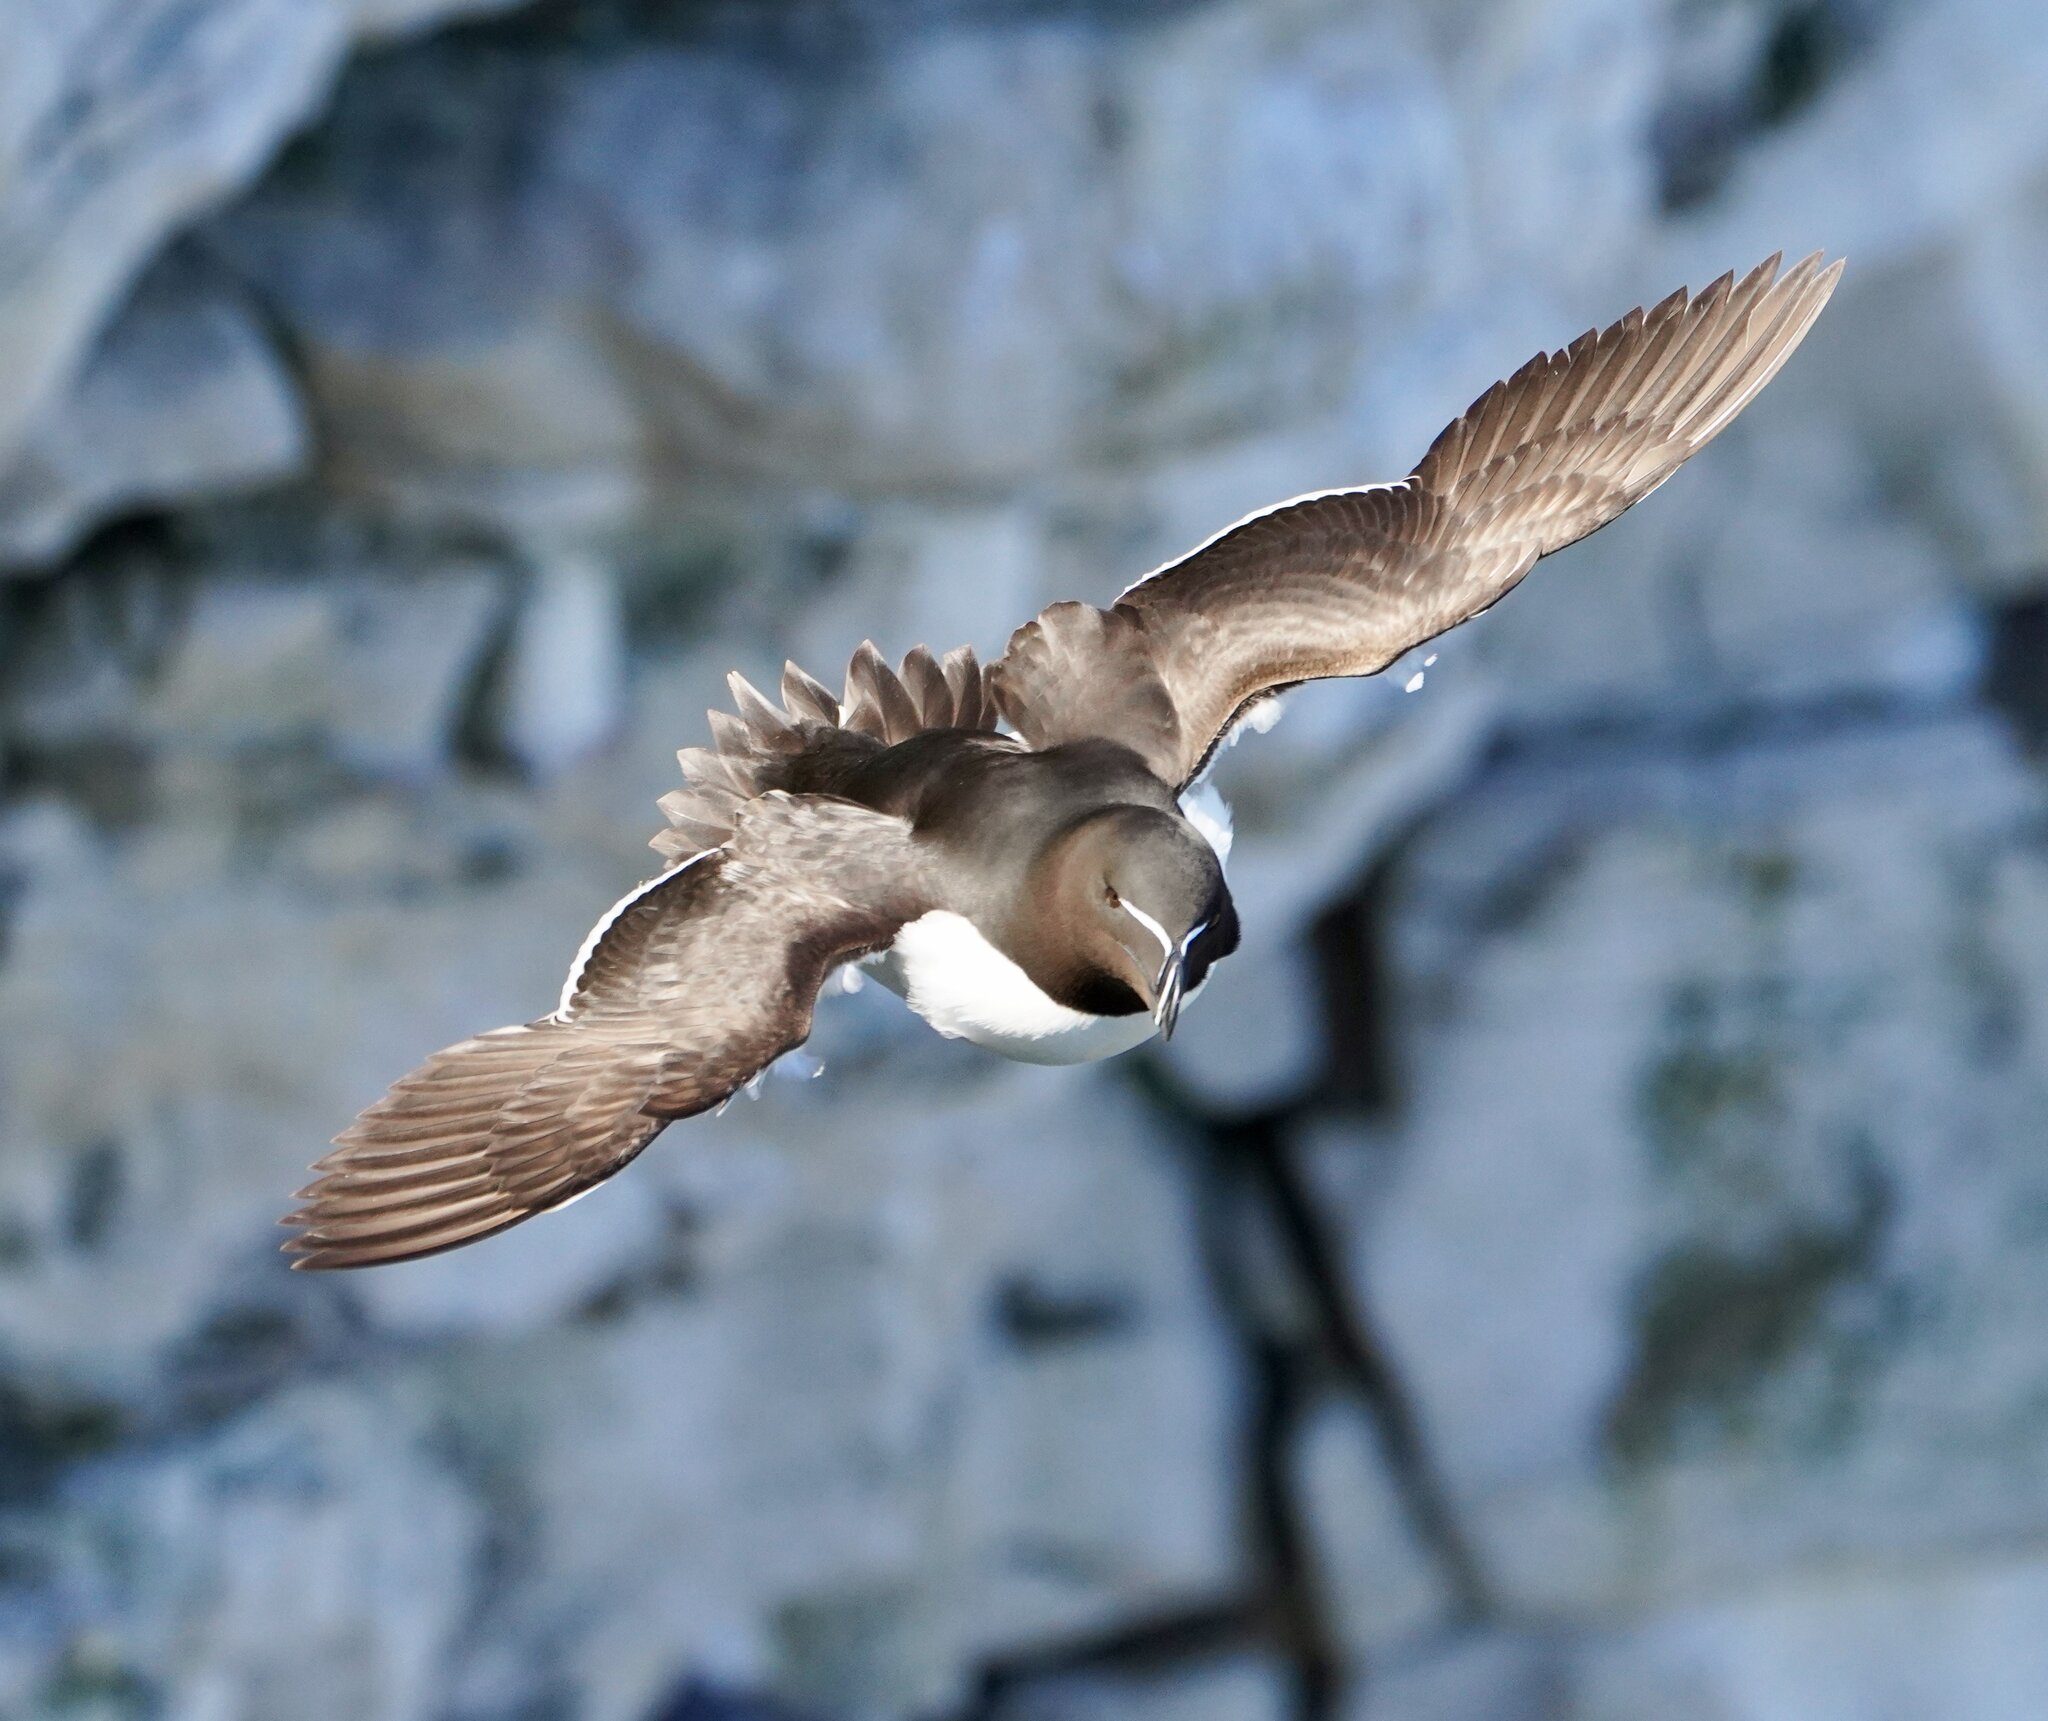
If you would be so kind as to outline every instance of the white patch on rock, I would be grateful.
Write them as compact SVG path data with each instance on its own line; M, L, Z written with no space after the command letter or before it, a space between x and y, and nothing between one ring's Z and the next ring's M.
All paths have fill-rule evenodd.
M498 724L506 750L530 770L544 775L561 769L593 753L616 731L621 717L625 678L624 621L617 581L612 570L593 558L562 556L544 566L516 622L498 702Z

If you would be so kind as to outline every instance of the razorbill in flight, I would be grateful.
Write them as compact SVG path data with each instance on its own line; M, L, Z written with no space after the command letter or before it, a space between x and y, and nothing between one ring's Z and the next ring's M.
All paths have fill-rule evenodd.
M1020 628L997 663L914 649L893 672L870 643L859 650L838 696L792 664L778 705L735 676L736 712L711 714L712 746L680 754L685 786L664 798L663 871L612 907L582 944L553 1013L461 1042L430 1057L343 1131L289 1218L294 1267L324 1269L400 1261L474 1241L573 1199L623 1168L668 1124L717 1106L807 1036L820 987L841 965L867 961L938 1031L1029 1062L1101 1059L1172 1031L1182 1004L1240 939L1220 856L1180 805L1225 736L1280 690L1314 678L1369 675L1499 600L1545 555L1579 540L1652 492L1741 412L1800 344L1842 270L1813 256L1780 275L1778 258L1590 333L1485 391L1400 482L1306 495L1245 519L1101 607L1061 602Z

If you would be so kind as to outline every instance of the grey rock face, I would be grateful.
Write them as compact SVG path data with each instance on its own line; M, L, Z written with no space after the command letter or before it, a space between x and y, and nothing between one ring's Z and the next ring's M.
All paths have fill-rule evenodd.
M1702 8L1659 1L1081 4L587 0L33 0L0 16L0 563L0 688L0 1712L330 1721L1273 1718L1309 1697L1350 1721L2023 1717L2048 1711L2041 1628L2044 1009L2041 774L1983 697L2038 722L2043 463L2048 27L2018 0ZM1659 496L1473 626L1371 685L1311 688L1217 767L1248 940L1166 1048L1095 1071L1018 1072L934 1040L878 991L826 999L812 1047L827 1067L674 1133L600 1196L476 1250L337 1284L285 1275L270 1222L328 1134L433 1045L545 1011L590 920L649 870L653 806L733 665L765 684L789 654L831 680L861 637L989 651L1049 598L1102 598L1248 511L1300 490L1399 474L1465 400L1536 350L1688 278L1819 244L1854 258L1828 320L1754 413Z
M445 1693L445 1670L471 1606L486 1526L479 1504L430 1452L430 1434L402 1398L330 1387L299 1388L211 1434L163 1453L89 1463L67 1481L63 1510L16 1529L15 1551L45 1574L35 1636L0 1643L0 1691L14 1713L207 1713L247 1719L284 1712L390 1720L431 1712Z
M0 482L0 561L29 566L56 559L104 517L141 507L249 489L295 473L306 458L306 435L295 390L242 293L196 256L174 255L153 266L100 340L69 392L44 414Z
M1503 1632L1462 1639L1376 1670L1370 1683L1356 1694L1345 1715L1348 1721L1549 1721L1571 1714L1557 1650L1528 1634Z
M530 472L568 487L668 442L694 467L843 484L988 484L1119 451L1254 429L1342 396L1350 377L1311 362L1344 346L1363 356L1356 307L1419 264L1410 214L1443 179L1443 140L1410 31L1396 18L1326 33L1228 6L1105 34L1030 20L882 34L851 56L793 46L781 61L718 38L605 51L425 62L353 84L332 142L296 163L288 192L238 214L226 236L304 332L317 377L345 413L347 451L374 480L432 484L525 510L483 467ZM425 105L449 120L423 153L411 118ZM403 475L381 426L412 425ZM610 264L564 238L605 231ZM1210 98L1201 129L1179 123L1196 92ZM539 172L507 180L512 154L534 156ZM1240 223L1254 223L1262 244L1229 242ZM1387 160L1382 144L1406 134L1405 160ZM350 259L342 273L314 265L316 253Z
M1164 1147L1111 1091L1007 1075L906 1107L830 1068L819 1083L779 1084L649 1167L687 1226L678 1262L689 1291L642 1298L627 1275L619 1314L541 1336L491 1396L552 1458L529 1473L538 1542L505 1624L515 1639L546 1630L563 1591L596 1585L614 1601L566 1647L573 1683L614 1693L603 1713L638 1714L677 1665L695 1664L829 1712L917 1713L961 1701L977 1661L1039 1649L1101 1621L1211 1604L1240 1582L1230 1510L1232 1363L1195 1270L1188 1211ZM1040 1119L1027 1154L1009 1137L1021 1115Z
M594 813L588 777L546 817L497 797L437 795L432 829L406 810L417 780L327 781L331 804L268 830L248 762L302 729L330 608L291 588L223 587L189 615L157 674L162 810L149 837L108 838L50 803L16 810L3 834L15 908L0 989L8 1120L4 1291L36 1546L64 1546L97 1522L66 1489L102 1486L71 1448L184 1488L209 1472L185 1425L231 1408L259 1445L302 1405L294 1381L317 1371L310 1439L353 1416L401 1447L391 1470L352 1433L335 1449L331 1519L284 1517L250 1548L231 1513L220 1558L251 1563L202 1618L162 1585L179 1572L213 1595L208 1556L167 1522L161 1561L23 1648L18 1688L120 1676L175 1693L213 1679L253 1718L304 1643L294 1600L260 1590L262 1561L308 1561L355 1669L299 1713L426 1715L458 1688L480 1704L561 1684L588 1716L641 1717L690 1668L841 1712L906 1713L960 1700L984 1660L1036 1652L1106 1622L1215 1605L1245 1582L1235 1519L1237 1359L1206 1287L1174 1135L1104 1075L1032 1072L947 1056L912 1095L875 1051L909 1022L892 998L840 999L818 1038L831 1067L678 1134L615 1187L494 1249L330 1287L288 1276L269 1248L273 1212L321 1137L424 1046L544 1010L585 919L641 865ZM380 1592L363 1566L319 1564L395 1488L393 1533L417 1536ZM357 639L408 662L446 593L427 582L406 599L411 626ZM432 1512L402 1505L412 1451L448 1458ZM519 1544L483 1592L477 1527L516 1524ZM436 972L431 987L384 983L415 960ZM105 1522L155 1509L116 1489ZM268 736L230 723L253 705L268 713ZM275 1644L255 1643L266 1606L281 1609ZM408 1611L415 1586L433 1590L434 1613ZM411 1421L371 1408L395 1391ZM186 1635L211 1646L188 1667Z
M280 7L253 0L218 5L162 0L142 6L27 5L8 10L4 59L10 69L0 138L8 168L0 222L0 256L7 260L0 362L12 383L0 429L0 449L12 450L36 415L62 391L86 346L145 259L177 228L253 174L282 131L310 109L345 46L347 18L337 4Z
M2047 1007L2039 785L1990 725L1961 721L1650 766L1531 768L1481 792L1415 852L1398 887L1399 1059L1412 1093L1395 1176L1357 1232L1357 1264L1497 1592L1520 1609L1587 1619L1826 1555L1897 1556L1944 1541L2008 1535L2044 1508L2029 1479L2038 1357L2006 1347L1987 1311L2026 1308L2041 1292L2041 1262L2027 1235L2038 1139L2048 1107L2037 1055Z
M294 733L319 735L341 763L362 771L423 778L445 767L460 716L460 702L482 654L500 590L493 569L459 564L405 581L331 578L311 587L254 579L215 582L198 595L147 702L147 726L166 742L203 743L227 752Z
M1909 1574L1847 1571L1771 1585L1739 1597L1688 1606L1639 1626L1545 1641L1529 1633L1477 1637L1396 1665L1376 1679L1347 1713L1347 1721L1486 1721L1543 1717L1555 1721L1617 1721L1648 1714L1680 1721L1769 1721L1791 1715L1846 1721L1879 1714L1984 1716L1989 1721L2013 1721L2032 1713L2048 1680L2035 1649L2044 1578L2039 1560L1991 1554L1979 1560Z
M1302 1417L1289 1458L1317 1576L1341 1650L1356 1665L1366 1665L1386 1649L1429 1635L1452 1617L1457 1605L1435 1556L1418 1535L1409 1502L1402 1497L1387 1463L1383 1432L1360 1404L1331 1395Z
M143 455L151 415L170 412L210 364L258 362L217 350L237 335L200 326L181 337L200 343L189 361L153 383L148 373L166 356L151 339L145 356L131 331L108 365L141 374L113 376L105 364L85 380L86 399L62 407L88 350L144 265L167 238L254 177L282 137L316 109L355 32L419 23L441 13L480 8L429 0L177 0L25 0L0 23L0 311L0 467L29 442L48 442L30 462L66 464L65 450L97 424L135 440L131 463ZM246 453L223 474L203 424L188 424L185 458L139 471L80 474L88 493L67 503L81 513L90 499L146 495L196 461L207 489L226 476L261 476L289 457L290 410L273 400L255 407L273 421L268 437L252 425ZM31 519L8 530L20 554L50 554L64 547L47 498L30 496Z

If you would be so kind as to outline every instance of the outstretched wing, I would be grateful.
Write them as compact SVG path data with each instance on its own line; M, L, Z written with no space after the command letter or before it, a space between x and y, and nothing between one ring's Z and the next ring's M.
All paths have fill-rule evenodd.
M1449 425L1406 481L1301 498L1247 519L1127 591L1112 608L1058 604L1018 631L992 675L1001 712L1034 748L1093 734L1132 745L1164 780L1179 787L1193 779L1236 717L1266 693L1310 679L1375 674L1411 648L1485 610L1521 580L1540 557L1586 536L1650 493L1737 416L1796 349L1832 293L1843 264L1822 268L1817 253L1779 276L1775 256L1738 281L1727 275L1694 298L1682 291L1554 354L1540 354Z
M438 1053L398 1083L340 1136L286 1222L301 1232L284 1245L299 1269L353 1267L413 1258L479 1239L575 1198L625 1166L667 1123L712 1108L808 1035L817 991L833 966L888 943L902 923L923 911L919 864L906 822L844 801L771 792L745 806L729 843L677 864L619 904L586 939L553 1015L469 1039Z

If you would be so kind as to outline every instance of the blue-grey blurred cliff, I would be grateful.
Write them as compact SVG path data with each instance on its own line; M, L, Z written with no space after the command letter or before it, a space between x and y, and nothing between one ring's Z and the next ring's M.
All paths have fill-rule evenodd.
M948 1717L993 1721L1939 1721L2048 1713L2048 216L2048 17L2023 0L1096 0L20 0L0 12L0 1715L120 1721L704 1721ZM602 1196L472 1251L339 1283L284 1274L271 1221L328 1135L428 1048L544 1009L593 914L645 872L653 808L728 668L837 670L859 638L991 648L1046 599L1102 596L1250 508L1300 490L1394 475L1494 375L1678 283L1821 246L1852 259L1834 308L1751 415L1661 494L1444 645L1428 676L1299 693L1282 727L1224 761L1248 940L1164 1054L1063 1073L1015 1069L933 1040L872 988L820 1009L823 1072L676 1132Z

